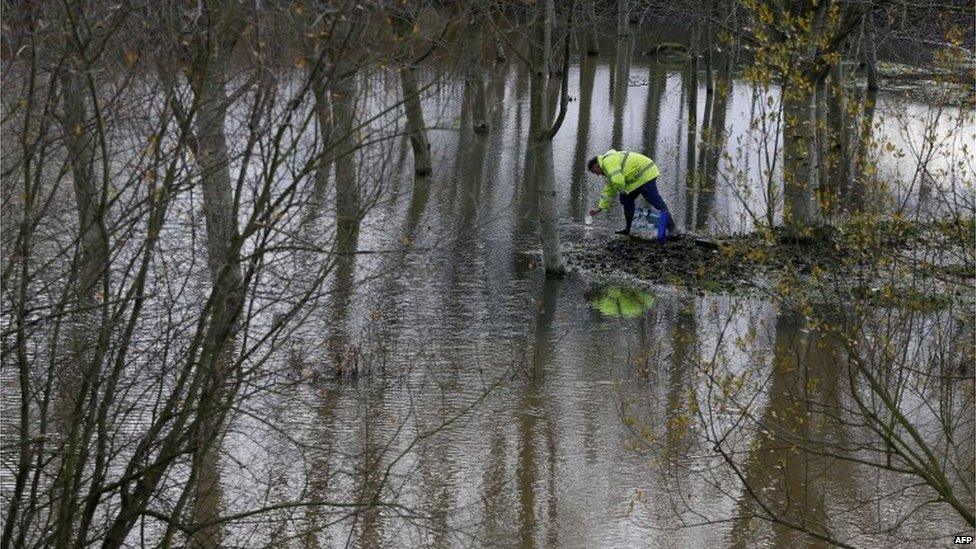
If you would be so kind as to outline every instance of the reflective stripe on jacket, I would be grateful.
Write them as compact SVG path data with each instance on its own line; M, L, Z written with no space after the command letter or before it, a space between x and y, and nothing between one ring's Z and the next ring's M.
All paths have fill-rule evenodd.
M632 192L646 183L660 176L660 170L654 161L648 157L638 153L622 151L611 150L598 157L598 162L606 178L607 182L602 191L598 207L602 210L608 210L614 205L613 198L615 194L626 194Z

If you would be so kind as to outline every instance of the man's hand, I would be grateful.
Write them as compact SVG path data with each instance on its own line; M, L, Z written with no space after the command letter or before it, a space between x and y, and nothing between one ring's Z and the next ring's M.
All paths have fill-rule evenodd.
M589 215L594 216L598 215L602 210L603 209L597 208L593 209L590 209L589 211Z

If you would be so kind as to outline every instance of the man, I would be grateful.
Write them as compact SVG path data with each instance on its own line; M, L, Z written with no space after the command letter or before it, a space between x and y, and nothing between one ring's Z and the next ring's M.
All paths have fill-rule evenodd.
M642 196L656 209L661 212L668 212L668 208L657 189L656 180L660 174L660 170L652 159L638 153L612 150L604 154L591 158L586 167L592 173L605 176L607 181L601 193L601 197L597 207L589 211L590 215L594 216L611 208L613 195L618 194L623 205L626 225L623 230L616 231L616 234L629 235L632 224L637 196ZM668 213L667 227L669 234L679 234L670 213Z

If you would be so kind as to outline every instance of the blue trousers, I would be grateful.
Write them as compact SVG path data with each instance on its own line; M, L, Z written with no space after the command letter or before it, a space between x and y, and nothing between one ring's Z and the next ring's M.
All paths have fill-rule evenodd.
M653 206L657 211L669 213L667 224L668 231L671 232L675 230L675 224L666 204L658 191L655 178L631 192L627 194L619 194L620 201L623 206L627 232L631 227L635 210L636 200L638 196L643 196L645 200Z

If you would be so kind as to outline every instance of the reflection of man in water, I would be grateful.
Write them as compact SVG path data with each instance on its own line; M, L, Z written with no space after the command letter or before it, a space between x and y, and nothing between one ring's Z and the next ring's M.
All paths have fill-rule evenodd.
M667 206L658 191L656 181L661 172L654 161L648 157L635 152L617 151L612 149L589 160L586 168L592 173L605 176L607 182L602 191L598 207L589 211L590 215L596 215L602 211L609 210L613 205L611 200L614 194L618 194L623 205L626 225L624 229L615 233L625 235L629 234L633 220L637 196L643 196L654 208L663 213L668 211ZM669 234L677 234L675 223L668 212L667 227Z

